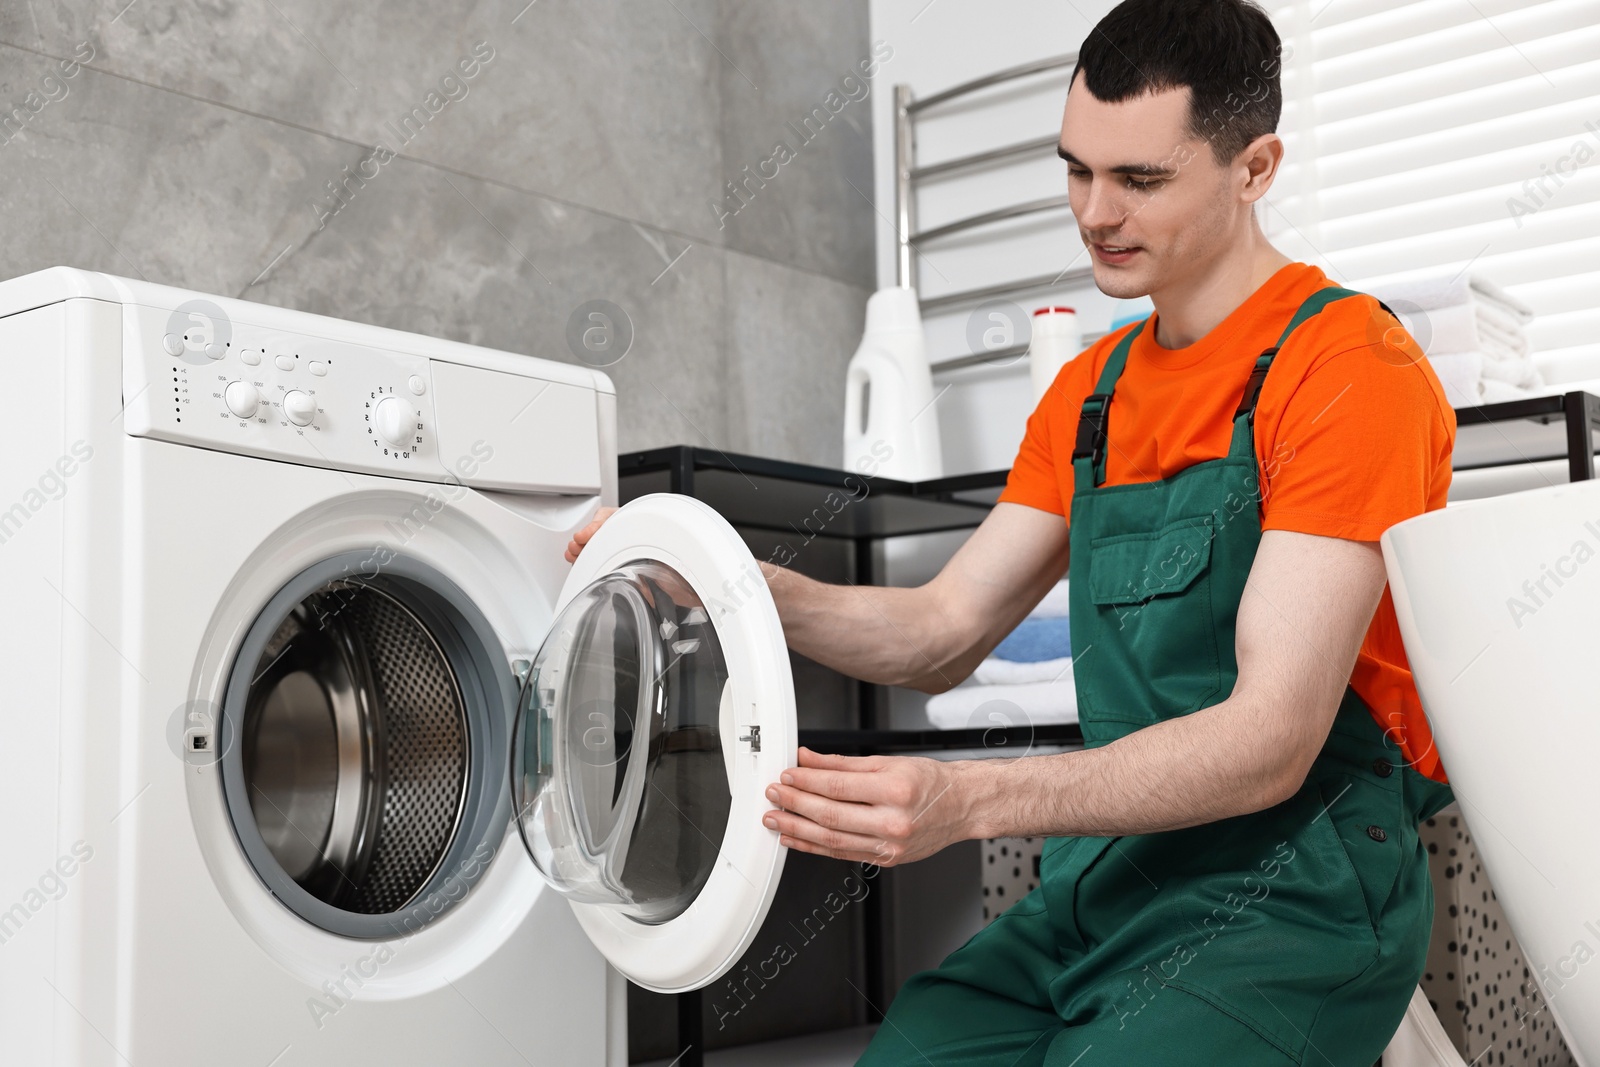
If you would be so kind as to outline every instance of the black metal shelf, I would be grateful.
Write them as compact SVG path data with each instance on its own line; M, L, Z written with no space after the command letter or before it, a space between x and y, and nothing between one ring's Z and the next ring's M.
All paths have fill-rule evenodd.
M1459 471L1567 458L1571 482L1595 478L1595 452L1600 449L1600 396L1577 390L1559 394L1456 409L1457 439L1451 467Z
M707 503L735 527L853 542L852 582L859 585L876 584L872 545L882 539L976 528L988 514L1007 479L1006 469L915 482L680 444L619 456L619 477L627 486L623 500L652 491L684 493ZM973 747L945 731L899 731L880 729L877 712L884 687L862 682L858 690L860 735L841 730L829 734L839 745L860 752Z
M1002 470L915 482L679 444L619 456L619 477L654 490L686 493L709 504L734 526L838 539L881 538L973 528L984 520L1009 472ZM835 513L825 502L829 493L836 493L840 507Z

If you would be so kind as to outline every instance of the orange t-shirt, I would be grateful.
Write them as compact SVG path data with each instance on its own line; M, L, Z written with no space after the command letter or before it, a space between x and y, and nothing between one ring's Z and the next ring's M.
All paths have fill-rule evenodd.
M1256 403L1255 448L1262 471L1262 530L1278 529L1374 542L1386 528L1404 519L1445 506L1456 432L1456 417L1420 347L1371 295L1339 299L1300 326L1275 358ZM1195 463L1227 455L1235 410L1256 357L1274 344L1305 297L1333 284L1317 266L1295 262L1283 267L1209 333L1185 349L1166 349L1157 345L1154 314L1134 341L1109 410L1105 486L1161 480ZM1134 323L1101 338L1063 367L1032 415L1000 501L1024 504L1069 518L1074 476L1071 459L1082 401L1092 391L1110 353ZM1388 584L1358 653L1350 683L1416 770L1439 782L1447 782L1406 658Z

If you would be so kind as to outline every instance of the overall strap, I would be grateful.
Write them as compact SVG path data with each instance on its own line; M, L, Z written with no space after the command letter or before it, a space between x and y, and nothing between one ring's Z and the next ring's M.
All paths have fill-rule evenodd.
M1075 489L1101 486L1105 478L1105 450L1109 409L1115 385L1123 370L1134 339L1144 327L1149 318L1141 321L1116 345L1101 372L1094 391L1086 397L1081 407L1072 459Z
M1275 344L1257 357L1233 417L1234 426L1229 455L1250 456L1254 454L1253 435L1253 422L1255 407L1267 373L1276 355L1294 331L1302 324L1336 301L1363 294L1334 285L1317 291L1307 298L1297 310ZM1394 312L1379 300L1384 310L1393 316Z
M1072 457L1075 489L1099 487L1104 482L1109 409L1116 383L1123 371L1133 343L1149 321L1148 317L1135 325L1114 348L1103 368L1094 391L1085 398L1081 407ZM1229 456L1254 457L1253 421L1256 402L1273 359L1297 327L1335 301L1363 294L1343 287L1330 286L1313 293L1300 306L1274 345L1258 356L1233 417L1234 425ZM1384 310L1398 319L1388 306L1379 301Z

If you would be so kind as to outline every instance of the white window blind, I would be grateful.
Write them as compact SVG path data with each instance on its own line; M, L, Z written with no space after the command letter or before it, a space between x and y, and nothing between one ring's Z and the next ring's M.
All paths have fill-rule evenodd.
M1536 309L1530 334L1538 363L1550 382L1600 375L1600 0L1263 0L1289 52L1283 68L1285 166L1261 210L1262 226L1277 246L1354 287L1465 269L1491 278Z

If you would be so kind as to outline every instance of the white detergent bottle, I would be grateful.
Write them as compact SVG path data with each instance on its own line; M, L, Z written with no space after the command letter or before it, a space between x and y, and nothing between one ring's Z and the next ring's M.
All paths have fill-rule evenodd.
M847 367L843 464L848 471L909 481L939 478L943 471L938 418L918 299L914 289L890 286L877 292L868 299L864 337Z
M1037 309L1033 312L1029 357L1033 401L1037 404L1064 365L1078 354L1081 348L1081 339L1075 310L1069 307L1051 306Z

